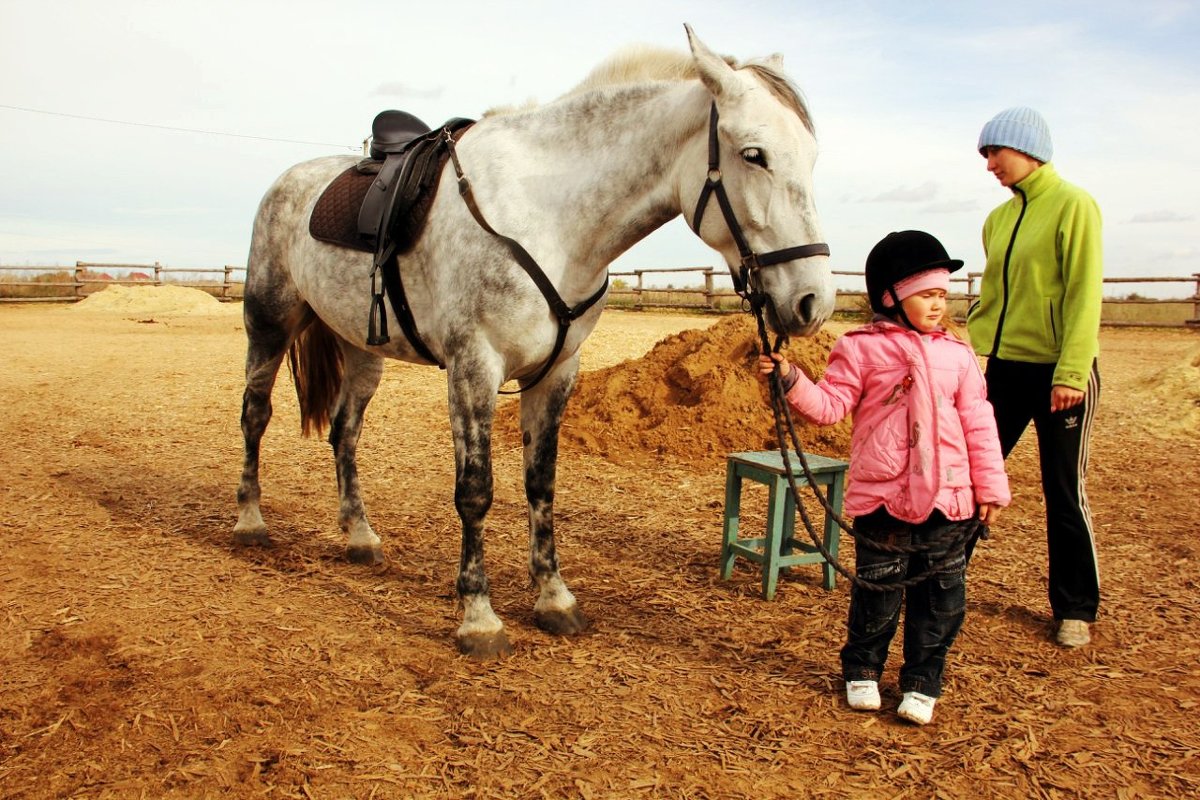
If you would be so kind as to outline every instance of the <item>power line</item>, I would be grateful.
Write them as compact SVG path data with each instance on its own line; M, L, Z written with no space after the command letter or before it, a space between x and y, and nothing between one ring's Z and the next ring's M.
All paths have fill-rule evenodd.
M285 139L179 127L111 119L2 104L0 108L23 112L105 123L180 132L283 143L344 148L353 151L360 151L361 145L349 146L342 144Z

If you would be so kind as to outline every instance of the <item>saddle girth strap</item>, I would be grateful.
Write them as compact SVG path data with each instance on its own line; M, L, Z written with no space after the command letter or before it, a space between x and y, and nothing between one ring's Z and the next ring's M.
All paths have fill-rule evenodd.
M419 357L445 370L445 365L429 349L420 335L415 319L404 290L396 253L392 251L378 267L382 276L384 288L402 332ZM382 331L383 341L387 340L386 321L384 317ZM371 314L374 316L374 306Z
M477 204L469 181L462 170L455 147L455 141L451 133L447 130L445 134L450 154L458 179L459 191L472 215L481 228L504 243L513 257L540 290L558 321L558 330L553 351L536 375L527 383L523 384L519 391L528 390L541 381L554 365L563 349L571 322L582 316L607 293L609 284L607 273L603 283L596 292L573 308L567 305L537 262L519 242L494 230L487 221ZM502 391L501 394L512 394L517 392Z

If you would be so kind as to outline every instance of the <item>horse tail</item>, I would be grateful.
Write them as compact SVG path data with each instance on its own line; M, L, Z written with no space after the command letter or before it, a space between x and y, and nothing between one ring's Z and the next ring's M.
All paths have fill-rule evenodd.
M314 318L310 324L299 334L289 349L289 364L299 403L302 435L321 434L330 421L330 412L340 390L344 371L342 351L334 334L321 320Z

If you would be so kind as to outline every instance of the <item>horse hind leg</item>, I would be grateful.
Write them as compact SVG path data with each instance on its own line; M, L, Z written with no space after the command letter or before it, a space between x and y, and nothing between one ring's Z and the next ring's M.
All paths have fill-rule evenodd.
M271 541L260 509L261 489L259 478L260 444L273 412L271 396L281 363L298 329L304 325L302 311L290 314L273 313L249 294L244 301L244 315L247 338L246 378L240 423L244 441L244 463L237 494L238 519L233 532L234 543L249 546L271 546Z
M329 441L334 453L339 491L339 524L343 532L347 534L347 558L355 564L380 565L384 560L381 540L369 524L361 494L356 461L356 450L364 419L365 410L380 382L383 370L383 358L344 344L342 348L345 370L337 401L330 419Z
M525 486L529 512L530 541L529 568L531 578L540 593L534 607L536 625L549 633L561 635L574 635L586 629L588 621L560 575L554 537L553 506L560 425L567 401L573 389L579 361L576 357L557 368L521 399L521 422L524 450Z

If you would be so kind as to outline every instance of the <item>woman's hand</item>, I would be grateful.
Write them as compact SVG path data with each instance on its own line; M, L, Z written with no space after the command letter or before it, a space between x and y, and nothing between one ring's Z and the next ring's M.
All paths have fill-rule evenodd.
M1051 412L1054 413L1072 408L1083 403L1085 399L1085 392L1062 385L1053 385L1051 395Z

